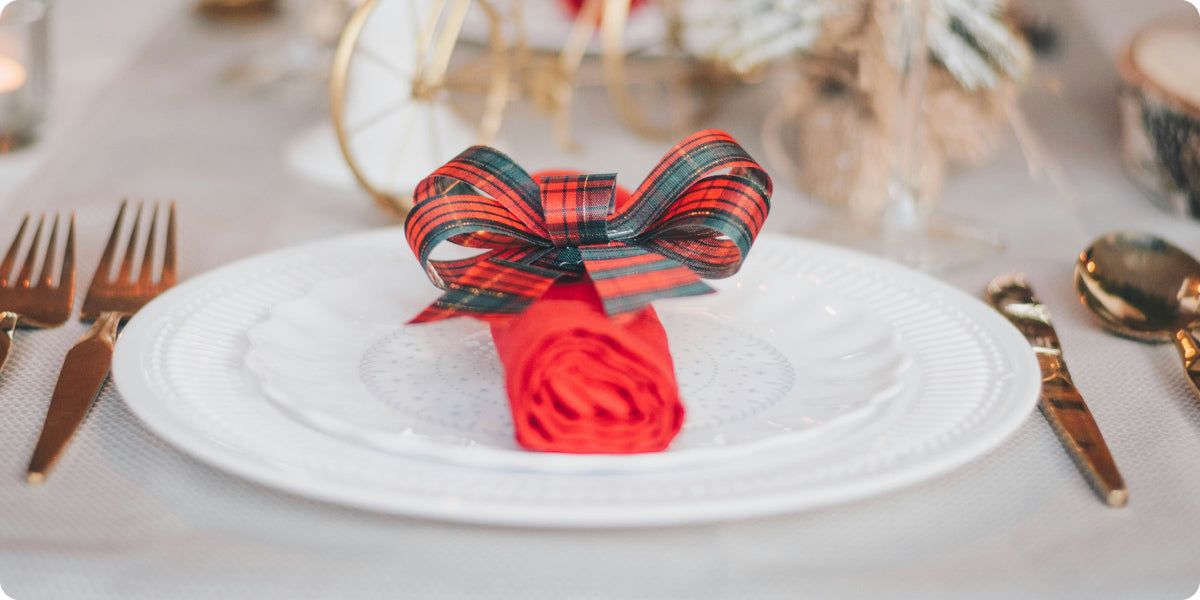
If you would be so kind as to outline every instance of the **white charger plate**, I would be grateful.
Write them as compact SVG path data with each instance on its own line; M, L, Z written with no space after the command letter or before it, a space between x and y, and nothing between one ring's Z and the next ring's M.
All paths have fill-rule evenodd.
M125 329L114 357L113 378L132 411L163 438L204 461L262 483L321 499L376 510L469 522L542 526L625 526L707 521L758 515L831 504L908 485L958 466L998 445L1032 411L1040 384L1035 360L1020 335L984 304L932 278L856 253L795 239L761 236L739 276L720 282L720 294L659 303L677 365L692 424L669 451L652 456L583 456L525 453L507 443L497 368L488 364L485 330L467 321L404 328L399 325L438 293L419 272L398 228L349 236L247 259L182 284L143 309ZM722 386L694 380L704 367L739 354L731 338L761 349L767 360L750 361L754 373L771 364L791 366L790 384L756 395L702 394ZM482 390L439 391L454 410L413 398L432 382L402 368L431 339L432 364L467 369L459 375ZM350 365L360 374L364 363L401 376L395 385L344 377ZM295 394L297 367L317 374L304 381L322 393ZM341 311L353 308L370 321L350 326ZM349 340L346 360L330 360L335 345ZM747 373L719 364L725 380ZM778 368L763 379L778 383L787 368ZM365 421L333 399L373 416ZM394 276L373 287L368 283L389 272ZM774 410L786 425L772 429ZM469 418L448 423L455 410Z

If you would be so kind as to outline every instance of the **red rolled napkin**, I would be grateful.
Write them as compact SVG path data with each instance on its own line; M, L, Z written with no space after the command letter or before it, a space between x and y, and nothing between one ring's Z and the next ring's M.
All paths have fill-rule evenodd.
M413 206L405 222L405 237L430 279L444 293L409 322L416 324L465 316L488 322L504 369L517 442L531 450L576 453L634 453L664 450L680 430L684 416L665 333L650 302L713 292L701 279L728 277L737 271L767 216L771 191L770 177L725 131L703 130L688 136L668 151L632 195L616 186L616 174L543 173L532 177L507 155L486 146L472 146L427 177L415 188ZM433 250L443 242L484 251L465 258L433 259Z
M641 309L626 322L617 323L604 313L600 299L589 280L556 285L513 320L491 326L492 336L505 371L507 391L518 444L532 450L572 453L636 453L664 450L681 428L684 416L665 332L652 306Z
M571 453L633 453L663 451L682 427L684 416L665 331L650 305L618 321L607 316L593 284L587 279L571 283L558 283L511 321L492 324L491 331L506 377L506 388L518 443L529 450ZM614 194L617 208L629 202L630 192L618 186ZM547 171L532 175L539 182L546 176L578 174L573 171Z

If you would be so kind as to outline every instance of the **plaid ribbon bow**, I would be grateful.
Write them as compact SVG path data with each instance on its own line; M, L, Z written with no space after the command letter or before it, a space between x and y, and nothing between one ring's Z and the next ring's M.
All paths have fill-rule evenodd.
M615 174L548 176L539 183L506 155L486 146L473 146L423 180L415 190L414 207L404 223L408 242L435 285L446 293L412 320L413 324L469 315L486 321L503 321L520 313L560 278L589 275L610 318L632 313L658 298L698 295L714 291L701 278L722 278L736 273L769 212L771 179L731 136L720 130L704 130L687 137L666 154L623 207L614 207ZM460 260L430 260L434 247L444 241L488 251Z

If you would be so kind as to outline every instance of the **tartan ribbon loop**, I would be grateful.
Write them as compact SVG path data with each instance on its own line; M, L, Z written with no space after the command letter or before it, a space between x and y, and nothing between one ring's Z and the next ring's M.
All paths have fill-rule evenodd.
M616 174L550 175L541 179L541 203L550 239L554 246L583 246L608 243L607 218L615 207Z
M414 207L405 220L405 237L432 281L445 293L411 322L424 322L469 315L486 321L503 321L520 313L560 278L588 276L593 282L609 317L623 318L657 299L709 293L713 290L700 279L727 277L737 272L769 212L772 187L769 176L728 133L715 129L695 133L680 142L666 154L626 202L617 203L616 174L554 174L535 179L509 157L492 148L477 146L467 149L418 184L414 194ZM451 260L431 259L434 248L444 241L481 251L470 257Z

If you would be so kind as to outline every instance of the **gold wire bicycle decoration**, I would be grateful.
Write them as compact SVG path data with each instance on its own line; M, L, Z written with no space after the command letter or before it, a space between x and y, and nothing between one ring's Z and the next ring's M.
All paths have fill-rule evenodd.
M508 0L503 11L496 0L367 0L351 15L336 49L330 81L332 119L339 147L355 179L384 210L401 217L411 208L411 190L417 180L457 153L464 144L491 142L500 129L509 103L522 98L553 118L556 141L566 149L575 146L571 134L571 105L578 88L601 84L617 114L634 132L647 137L676 137L687 132L715 109L721 74L716 64L689 54L684 46L681 0L658 0L645 3L639 11L655 11L662 22L661 36L630 45L626 39L632 0L583 0L560 45L531 44L523 12L525 0ZM586 60L590 54L598 54L598 60Z

